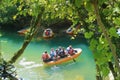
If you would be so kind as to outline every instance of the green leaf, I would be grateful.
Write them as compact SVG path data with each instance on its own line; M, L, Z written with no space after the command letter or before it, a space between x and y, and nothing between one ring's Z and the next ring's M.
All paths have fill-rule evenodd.
M97 61L97 63L98 61L100 65L102 63L105 62L99 59L102 59L104 57L101 53L97 51L98 52L94 53L94 56Z
M109 72L109 68L107 66L103 67L105 66L102 67L102 72L104 76L108 76Z
M93 32L85 32L85 38L89 39L90 38L93 36Z
M109 30L110 36L113 36L118 38L119 37L116 31L118 31L114 28L116 27L111 27Z
M86 6L87 11L92 12L94 11L92 10L94 10L92 5L89 1L87 2L85 8Z
M103 65L107 63L108 61L108 60L105 56L104 54L99 52L99 53L94 54L94 56L98 65Z
M112 9L107 9L109 8L103 10L103 14L108 16L112 14Z
M15 14L13 17L13 20L15 20L17 16Z
M104 48L102 44L100 44L97 46L97 50L100 50L98 51L103 50L103 48Z
M119 7L115 7L114 9L113 7L113 12L115 13L119 13L120 11Z
M82 0L75 0L75 3L76 7L80 8L79 7L81 6L82 2Z
M111 61L111 60L113 56L111 52L110 53L106 53L106 55L107 61Z
M113 21L116 25L120 25L120 17L118 17L114 19L113 17Z
M93 50L95 49L98 43L97 40L93 39L90 41L90 49Z

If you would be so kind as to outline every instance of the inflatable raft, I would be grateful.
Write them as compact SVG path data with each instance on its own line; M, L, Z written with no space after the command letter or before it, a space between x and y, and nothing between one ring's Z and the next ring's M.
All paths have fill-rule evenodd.
M74 31L72 27L71 27L67 29L66 32L67 34L72 35L74 34Z
M20 35L24 35L29 32L29 28L24 28L26 29L22 29L18 31L17 31Z
M53 37L54 35L53 31L51 30L53 29L47 28L49 29L45 29L43 33L43 38L48 39Z
M74 55L65 57L66 58L62 58L56 61L51 61L43 64L48 65L55 65L64 63L69 61L72 60L74 61L76 57L77 58L82 52L82 49L80 48L77 48L73 49L77 51L76 52Z

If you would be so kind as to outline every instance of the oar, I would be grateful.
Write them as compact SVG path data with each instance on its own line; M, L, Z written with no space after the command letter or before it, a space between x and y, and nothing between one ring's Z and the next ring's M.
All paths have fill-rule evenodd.
M70 55L70 56L73 60L75 62L77 61Z
M76 62L76 61L73 57L73 61ZM76 50L73 51L78 52ZM72 56L71 55L71 57L72 57Z
M73 61L76 62L76 61L73 57Z

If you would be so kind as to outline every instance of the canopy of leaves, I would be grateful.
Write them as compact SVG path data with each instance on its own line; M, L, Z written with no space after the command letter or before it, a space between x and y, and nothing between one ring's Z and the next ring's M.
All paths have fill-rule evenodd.
M12 1L10 0L2 0L0 3L0 23L11 23L13 19L12 18L17 12L17 8L16 10L17 6L13 6Z

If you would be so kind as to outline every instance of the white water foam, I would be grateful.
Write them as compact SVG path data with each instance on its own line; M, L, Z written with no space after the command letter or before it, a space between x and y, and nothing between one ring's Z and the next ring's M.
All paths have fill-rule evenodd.
M60 69L60 67L57 67L56 65L50 68L53 70L55 70L55 71Z
M19 64L25 68L28 69L38 67L43 66L43 64L38 64L32 61L26 61L26 58L22 58L22 60L20 60Z

